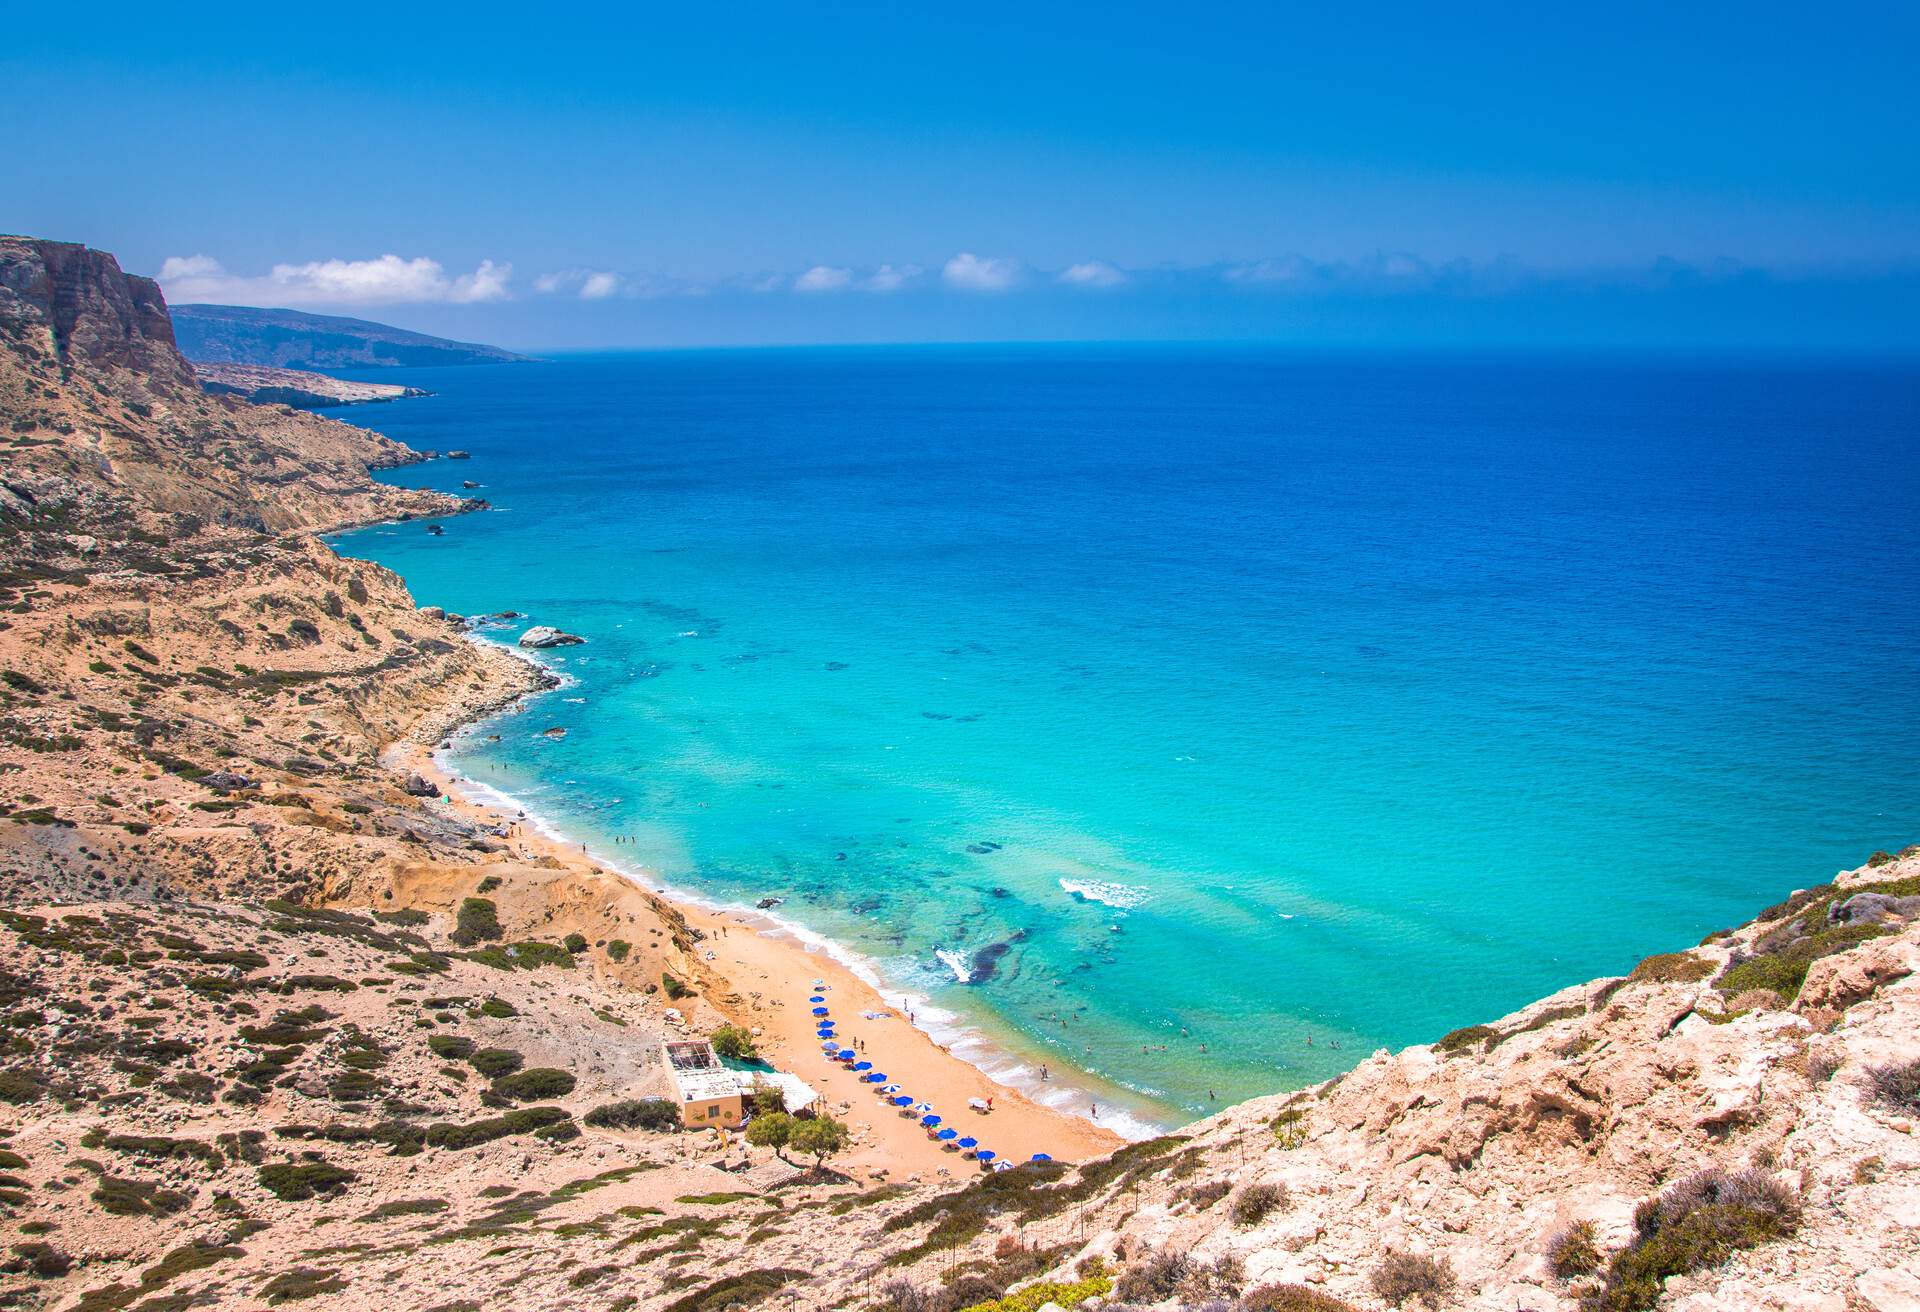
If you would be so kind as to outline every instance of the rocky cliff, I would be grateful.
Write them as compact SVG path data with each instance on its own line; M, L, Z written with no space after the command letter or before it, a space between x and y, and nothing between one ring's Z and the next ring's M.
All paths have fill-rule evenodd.
M346 381L312 371L251 365L195 363L193 370L203 388L211 393L235 395L256 404L280 404L302 409L313 409L381 402L430 395L423 389L395 384Z
M1792 895L1745 925L1401 1053L1377 1052L1328 1084L1257 1100L1112 1156L984 1174L954 1158L970 1184L873 1185L647 1127L641 1037L667 1032L663 974L695 987L672 1015L714 1020L757 984L713 977L687 920L635 887L445 806L382 761L385 749L534 686L526 664L466 642L454 618L418 608L392 573L327 551L311 528L458 508L442 498L375 487L365 471L411 453L345 424L202 394L171 345L157 293L96 251L0 239L0 415L7 423L0 528L0 1305L95 1312L310 1303L319 1309L871 1309L875 1312L1032 1312L1047 1305L1323 1312L1396 1308L1911 1312L1920 1305L1920 857L1913 848Z
M405 366L449 366L519 362L529 358L488 345L450 340L364 320L281 309L196 304L177 307L174 314L182 350L194 362L242 364L315 369Z

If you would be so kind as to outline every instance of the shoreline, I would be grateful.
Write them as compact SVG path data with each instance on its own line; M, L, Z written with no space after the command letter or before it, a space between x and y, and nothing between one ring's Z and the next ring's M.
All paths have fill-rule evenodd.
M542 847L571 862L581 860L673 908L695 923L713 922L748 928L766 939L788 943L809 958L824 956L871 992L884 1007L916 1016L915 1029L938 1050L990 1081L996 1089L1019 1095L1044 1112L1088 1123L1114 1136L1114 1145L1168 1134L1184 1122L1157 1119L1126 1100L1140 1096L1120 1086L1103 1095L1085 1086L1100 1077L1071 1066L1069 1079L1039 1078L1035 1068L1052 1064L1052 1054L1026 1054L986 1032L974 1021L890 981L865 954L786 916L672 884L644 866L627 864L585 844L519 797L462 774L440 758L439 752L459 735L475 733L484 722L501 715L523 713L535 696L576 685L574 677L511 643L486 639L469 629L465 640L484 651L503 653L536 674L538 685L444 709L416 730L413 742L388 749L410 748L401 770L416 770L469 807L512 813Z
M664 883L647 870L625 867L564 834L518 799L457 772L438 758L439 744L564 683L566 678L529 653L468 634L468 640L542 672L542 685L476 701L422 721L410 738L391 744L381 756L389 769L420 774L440 787L451 807L478 821L517 823L515 838L532 855L590 871L663 905L701 932L699 968L725 987L701 990L702 1000L727 1019L756 1030L761 1057L813 1085L838 1116L866 1135L850 1156L861 1170L897 1180L936 1174L969 1175L979 1168L927 1139L916 1123L881 1105L871 1088L822 1055L805 999L823 981L844 1041L859 1037L870 1046L863 1053L909 1093L937 1108L952 1126L1016 1163L1039 1151L1067 1161L1085 1160L1168 1130L1119 1107L1098 1108L1096 1097L1071 1080L1013 1080L1004 1077L1030 1068L1014 1052L997 1072L962 1054L968 1048L1000 1053L998 1045L951 1013L890 985L857 953L802 926L754 908L721 903ZM987 1115L968 1110L971 1099L992 1100Z

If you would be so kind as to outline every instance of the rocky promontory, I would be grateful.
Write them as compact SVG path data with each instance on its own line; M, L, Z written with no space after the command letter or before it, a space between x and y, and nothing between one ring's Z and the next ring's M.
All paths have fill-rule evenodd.
M430 395L425 389L395 384L357 382L339 379L311 371L257 365L198 363L192 367L203 388L212 393L236 395L257 404L282 404L301 409L315 409L356 404L376 403Z

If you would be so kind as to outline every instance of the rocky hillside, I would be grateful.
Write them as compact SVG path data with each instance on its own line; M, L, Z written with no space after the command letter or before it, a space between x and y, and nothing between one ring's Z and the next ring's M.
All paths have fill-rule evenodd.
M323 369L393 366L442 366L518 362L529 358L485 344L454 341L364 320L287 310L200 304L176 306L173 314L183 353L194 362Z
M734 984L711 973L689 921L629 883L533 847L511 825L478 822L389 766L388 750L536 685L527 664L468 642L456 618L416 607L395 575L327 551L312 528L462 509L445 498L376 487L365 471L412 453L335 421L203 394L175 350L157 290L78 246L0 240L0 415L8 423L0 509L0 1307L99 1311L309 1305L319 1308L706 1311L731 1308L1024 1312L1054 1306L1376 1311L1389 1308L1911 1312L1920 1301L1920 851L1910 849L1789 897L1744 926L1402 1053L1377 1053L1327 1085L1255 1101L1108 1157L911 1186L801 1170L774 1154L677 1129L645 1101L649 1040L748 1015Z

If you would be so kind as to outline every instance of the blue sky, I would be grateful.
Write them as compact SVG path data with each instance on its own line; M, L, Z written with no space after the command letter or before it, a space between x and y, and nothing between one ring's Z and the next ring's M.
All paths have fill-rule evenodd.
M317 8L104 6L11 14L0 60L0 121L7 123L0 229L88 241L165 280L174 298L289 303L525 346L1118 337L1245 338L1334 343L1920 347L1913 308L1920 283L1920 97L1911 65L1920 25L1914 5L1307 6L975 5L964 8L821 5Z

